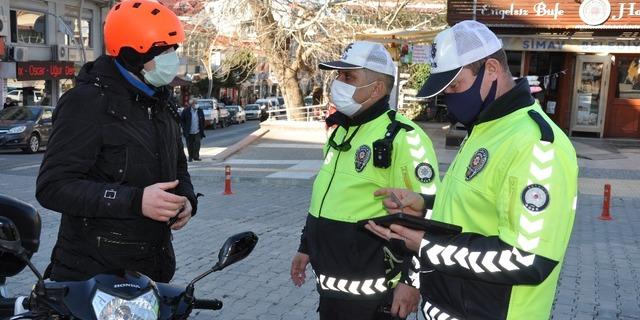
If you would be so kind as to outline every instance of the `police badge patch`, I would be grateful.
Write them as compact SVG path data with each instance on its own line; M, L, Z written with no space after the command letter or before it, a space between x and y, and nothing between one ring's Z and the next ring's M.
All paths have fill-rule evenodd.
M524 188L521 198L522 202L526 209L533 212L540 212L546 208L550 200L548 191L544 186L537 184L531 184Z
M474 178L481 171L482 171L488 160L488 155L489 157L488 151L484 148L482 148L476 151L471 160L469 164L465 175L466 179L464 180L468 181Z
M415 174L418 180L423 183L428 183L432 181L434 176L434 172L433 168L430 164L426 163L421 163L416 166L415 170Z
M370 147L366 145L361 145L363 146L360 146L355 154L355 168L357 172L361 172L364 168L368 162L371 156L371 151Z

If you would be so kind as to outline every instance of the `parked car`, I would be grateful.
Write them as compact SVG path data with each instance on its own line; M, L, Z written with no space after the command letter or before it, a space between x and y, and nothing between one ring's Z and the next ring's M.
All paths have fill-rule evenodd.
M272 103L272 101L268 99L257 99L255 102L255 104L257 104L261 106L262 107L266 107L267 110L272 110L274 106Z
M17 102L19 106L22 106L23 102L23 90L21 89L16 89L9 91L6 96L7 97ZM32 91L33 98L32 96L31 100L34 101L31 103L37 103L42 99L42 95L41 93L36 91Z
M0 148L6 149L9 148L20 148L26 153L35 153L39 151L41 147L47 145L52 127L52 118L53 108L40 106L28 106L26 107L16 107L4 109L0 111Z
M245 116L247 120L260 120L263 115L266 116L266 111L263 111L263 110L259 104L249 104L244 107L245 112Z
M220 107L222 104L215 99L197 99L196 103L203 111L205 119L205 127L210 127L214 129L219 126L223 128L229 125L230 121L230 116L229 112L225 109Z
M246 122L246 115L244 110L241 106L235 105L229 105L225 107L228 111L229 111L232 123L236 123L237 124Z
M286 108L283 97L268 97L267 99L271 101L272 105L274 106L273 110L278 110L277 114L280 115L285 115L286 113Z
M309 96L304 97L303 101L305 106L309 106L313 105L313 97L309 95Z

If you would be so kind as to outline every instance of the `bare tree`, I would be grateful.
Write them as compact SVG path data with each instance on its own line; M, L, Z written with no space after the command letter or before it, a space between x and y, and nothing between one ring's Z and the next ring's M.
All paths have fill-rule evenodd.
M212 1L223 7L217 12L227 22L223 22L227 28L235 23L237 27L236 35L244 34L242 30L248 20L254 29L260 53L266 56L271 70L278 81L286 103L288 118L300 118L300 113L294 107L303 105L303 94L300 88L299 82L302 77L314 77L317 73L316 67L318 62L338 58L344 47L355 39L356 34L381 30L391 30L398 27L405 28L418 25L429 26L437 19L434 15L420 15L420 11L414 4L426 2L417 0L361 1L327 0L309 0L305 1L283 0L238 0L229 5L230 1ZM331 73L321 73L321 82L327 83Z

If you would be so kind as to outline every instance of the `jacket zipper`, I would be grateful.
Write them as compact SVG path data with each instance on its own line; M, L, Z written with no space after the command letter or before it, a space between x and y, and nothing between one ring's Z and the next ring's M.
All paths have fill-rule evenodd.
M320 207L318 213L318 218L322 217L321 216L324 203L332 184L334 177L335 177L337 165L341 154L342 154L342 151L336 150L338 153L335 160L334 166L330 180L328 185L322 198ZM341 142L342 143L346 140L349 134L349 130L347 130ZM334 129L338 131L339 128ZM330 149L333 147L329 147Z
M152 114L151 107L147 107L148 117L149 120L152 120Z

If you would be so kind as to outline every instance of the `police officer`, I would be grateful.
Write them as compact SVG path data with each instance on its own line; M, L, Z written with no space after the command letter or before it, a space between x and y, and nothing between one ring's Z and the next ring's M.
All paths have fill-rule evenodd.
M549 319L561 266L573 226L576 204L578 166L575 151L566 135L545 114L532 96L526 79L513 80L509 71L506 56L499 39L484 25L475 21L463 21L437 35L432 46L432 73L418 95L432 96L444 90L448 110L458 121L466 126L469 133L444 178L441 189L435 198L432 219L461 226L463 230L459 235L430 234L394 225L387 229L370 222L367 228L384 239L402 239L408 247L419 255L422 269L421 278L424 315L428 319ZM395 193L406 201L401 204L418 210L424 206L425 200L408 190L380 190L384 194ZM390 209L396 206L386 201Z
M338 124L324 148L324 162L314 183L309 211L298 252L293 258L291 272L292 281L299 286L305 281L305 269L308 263L312 265L320 294L319 311L321 319L388 319L392 314L404 317L418 308L419 292L414 288L408 271L398 280L404 258L398 251L383 248L384 242L371 236L357 221L385 215L384 207L372 194L380 187L400 187L424 193L434 194L439 182L438 167L431 141L422 130L411 121L389 109L389 95L394 85L395 67L389 54L381 44L359 41L348 46L340 60L319 64L321 69L337 70L337 77L331 85L331 98L338 111L327 119L328 125ZM399 280L392 301L385 301Z
M52 134L38 177L36 197L44 207L62 213L58 237L47 272L52 280L81 280L112 270L122 269L138 271L157 281L168 282L175 272L175 258L171 242L171 230L181 229L196 212L197 202L189 176L181 138L177 109L170 102L170 90L167 86L177 74L179 62L175 49L184 39L183 26L172 11L154 0L137 0L118 3L108 13L104 27L106 54L84 65L77 78L77 85L62 96L56 108Z

